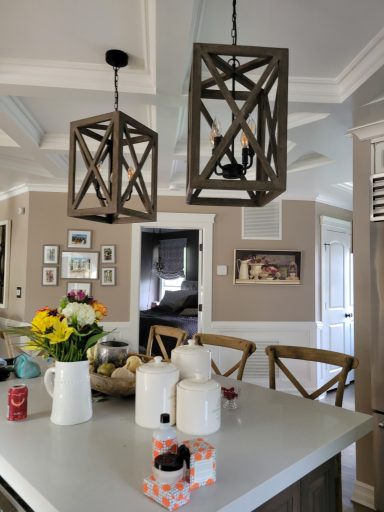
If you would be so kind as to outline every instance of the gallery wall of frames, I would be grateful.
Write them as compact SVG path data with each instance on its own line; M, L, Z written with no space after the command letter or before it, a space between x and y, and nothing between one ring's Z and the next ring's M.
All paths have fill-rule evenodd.
M65 280L67 284L66 289L67 293L73 290L82 290L88 295L92 295L92 282L99 281L102 286L116 286L116 245L102 245L97 249L93 247L91 230L78 230L68 229L66 244L63 248L56 244L49 244L43 245L42 266L42 286L57 286L60 279Z

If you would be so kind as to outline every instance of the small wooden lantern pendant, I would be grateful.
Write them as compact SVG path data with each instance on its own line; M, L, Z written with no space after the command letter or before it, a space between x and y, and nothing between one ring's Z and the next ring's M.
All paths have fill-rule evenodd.
M126 223L155 221L157 216L157 156L158 134L122 112L118 110L117 71L128 63L128 55L118 50L109 50L106 55L107 62L115 68L115 112L71 122L70 127L69 174L68 195L68 216L108 223Z

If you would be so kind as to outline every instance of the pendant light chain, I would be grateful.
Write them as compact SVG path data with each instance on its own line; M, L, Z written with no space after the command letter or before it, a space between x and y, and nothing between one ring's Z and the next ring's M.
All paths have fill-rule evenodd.
M114 106L114 110L117 111L118 111L119 94L118 91L118 72L119 68L117 67L113 67L114 71L114 82L115 90L114 99L115 97Z
M231 32L232 42L233 45L237 45L237 21L236 4L236 0L233 0L232 7L233 5L232 24L232 28Z
M232 16L232 28L231 33L232 41L232 45L237 45L237 24L236 1L238 0L233 0L232 5L233 9ZM235 98L235 92L236 82L235 78L236 74L236 67L237 61L236 57L232 57L229 62L232 64L232 89L231 93L233 98ZM234 138L232 138L231 149L233 156L235 149L235 143ZM234 114L232 111L232 123L234 120Z

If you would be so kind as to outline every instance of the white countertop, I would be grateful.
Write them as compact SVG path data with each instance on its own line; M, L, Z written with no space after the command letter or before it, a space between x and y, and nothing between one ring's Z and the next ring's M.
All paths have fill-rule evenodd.
M151 472L151 430L136 426L134 422L134 398L116 399L95 403L92 421L75 426L60 427L50 423L51 400L45 390L42 378L24 381L29 389L28 419L23 422L9 422L6 418L8 388L16 382L9 380L0 383L0 474L36 512L88 512L109 511L156 512L164 509L142 494L142 479ZM222 426L218 433L204 437L217 448L217 483L213 486L193 491L190 503L182 508L185 512L244 512L251 511L355 441L372 430L371 416L342 409L249 384L241 383L240 407L236 410L222 410ZM179 441L192 437L179 433Z

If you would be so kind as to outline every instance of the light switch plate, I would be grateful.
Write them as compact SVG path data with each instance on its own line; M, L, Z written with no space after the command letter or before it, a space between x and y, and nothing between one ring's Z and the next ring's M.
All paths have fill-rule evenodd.
M228 266L226 265L217 265L217 275L222 276L226 276L228 273Z

